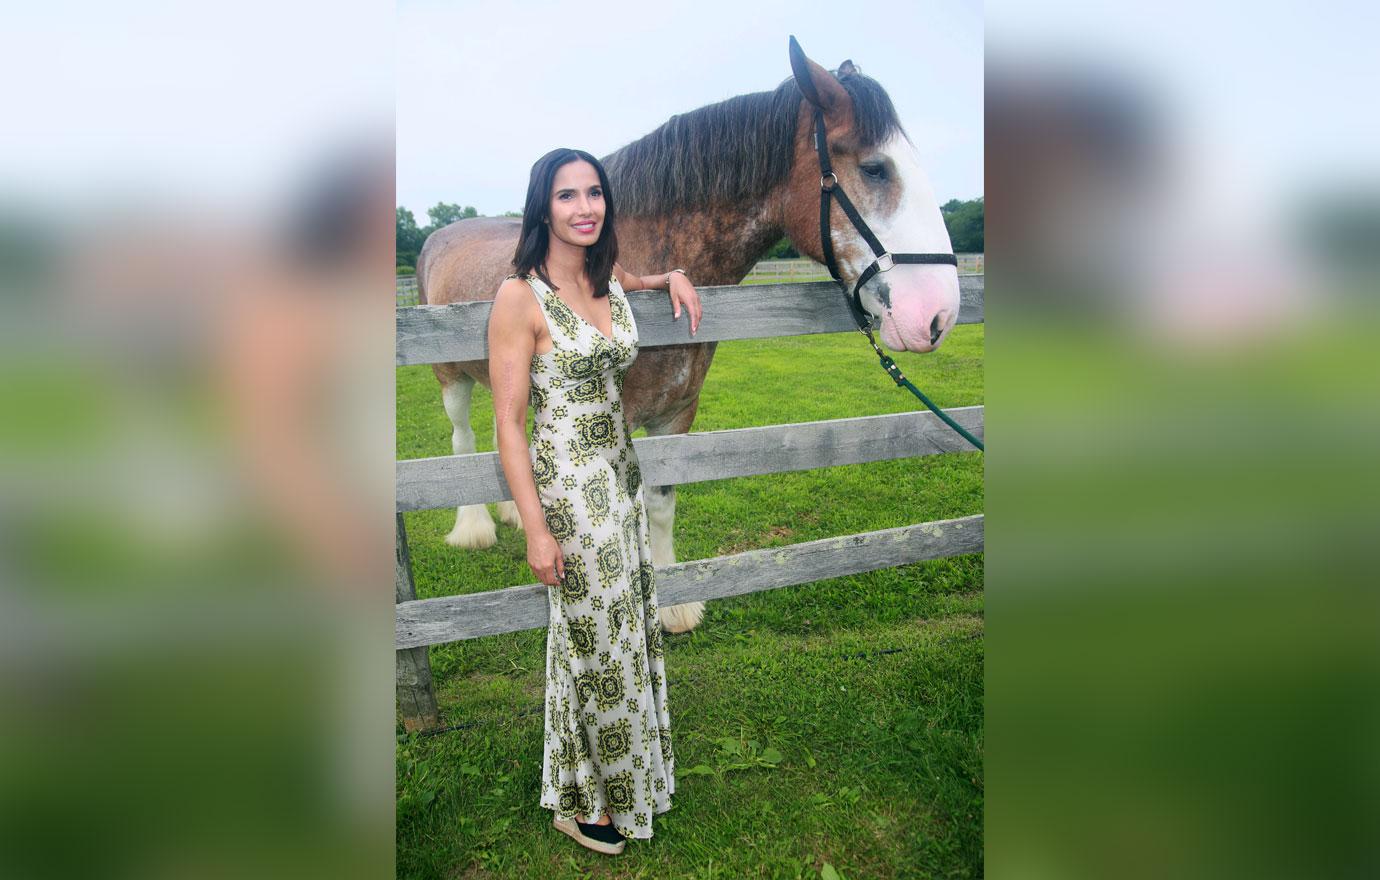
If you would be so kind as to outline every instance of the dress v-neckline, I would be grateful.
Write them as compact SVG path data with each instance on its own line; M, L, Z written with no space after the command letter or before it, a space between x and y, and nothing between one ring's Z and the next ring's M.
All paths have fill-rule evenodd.
M582 316L562 300L562 304L573 314L580 320L588 326L605 341L611 344L615 341L612 332L610 335L606 335L595 325L587 319ZM613 324L611 312L611 329ZM556 298L560 299L558 294Z
M616 344L615 336L616 332L612 311L611 300L610 304L611 333L607 336L595 325L577 312L557 294L554 289L542 282L543 286L557 299L566 310L584 324L588 326L606 342L610 344ZM612 287L610 287L609 298L613 295Z

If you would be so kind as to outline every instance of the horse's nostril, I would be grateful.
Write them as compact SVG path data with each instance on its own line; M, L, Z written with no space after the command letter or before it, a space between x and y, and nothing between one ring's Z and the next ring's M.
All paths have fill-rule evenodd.
M936 315L931 324L931 345L937 344L937 343L943 331L940 315Z

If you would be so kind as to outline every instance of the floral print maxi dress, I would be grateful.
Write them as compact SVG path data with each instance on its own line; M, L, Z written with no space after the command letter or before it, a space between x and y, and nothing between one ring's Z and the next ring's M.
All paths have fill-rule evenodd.
M664 656L641 474L620 401L624 378L637 353L637 331L628 302L616 279L610 281L611 339L573 311L539 277L525 276L546 318L554 349L532 358L530 395L535 417L529 452L535 481L548 526L564 557L564 583L549 589L544 753L540 804L566 819L578 814L593 822L606 812L624 837L652 838L652 816L670 810L675 781Z

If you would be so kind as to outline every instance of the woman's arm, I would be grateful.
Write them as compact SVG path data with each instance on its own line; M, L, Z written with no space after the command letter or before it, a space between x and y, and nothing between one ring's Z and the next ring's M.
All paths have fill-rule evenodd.
M530 390L531 360L535 353L536 337L525 302L531 298L522 279L509 279L501 285L491 310L488 327L489 367L494 403L498 451L504 473L525 526L542 524L544 519L532 474L526 436L526 421Z
M698 327L702 312L702 308L697 292L683 271L672 270L662 273L646 276L637 276L627 272L615 263L614 274L623 290L668 290L673 308L673 318L679 318L683 304L690 316L690 335L694 335Z
M621 265L615 264L614 271L620 285L625 291L632 290L669 290L671 271L653 275L643 276L634 275L622 269Z
M530 308L536 305L526 282L520 279L509 279L500 287L491 310L488 327L489 368L493 394L498 451L503 472L520 514L528 543L529 563L542 583L553 585L563 574L563 559L547 525L533 476L526 435L526 419L530 389L530 371L537 338Z

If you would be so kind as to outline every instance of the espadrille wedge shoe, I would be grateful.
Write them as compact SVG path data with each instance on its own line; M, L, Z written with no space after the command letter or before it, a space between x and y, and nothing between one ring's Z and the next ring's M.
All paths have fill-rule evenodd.
M611 822L606 825L583 823L573 819L562 819L558 817L553 821L554 827L570 836L583 846L600 853L611 855L619 854L624 850L626 838L616 830Z

